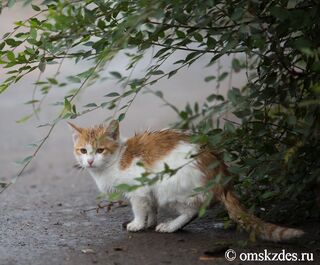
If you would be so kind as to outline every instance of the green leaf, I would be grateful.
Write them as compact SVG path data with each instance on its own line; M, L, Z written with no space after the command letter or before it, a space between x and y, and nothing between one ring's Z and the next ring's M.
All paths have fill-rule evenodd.
M93 74L95 70L93 67L91 68L90 68L87 70L77 75L78 77L83 78L88 78L93 75Z
M161 70L158 70L150 72L151 75L161 75L165 73Z
M218 77L218 81L220 82L224 80L228 75L228 72L224 72Z
M54 85L57 85L58 83L58 81L54 78L47 78L50 83Z
M4 188L8 185L10 185L8 183L1 180L0 181L0 188Z
M37 37L37 32L35 28L31 28L30 31L30 36L32 39L36 39Z
M241 65L240 61L236 58L235 57L232 61L232 66L233 70L237 73L241 70Z
M191 60L197 56L198 54L199 56L199 52L197 50L196 52L192 52L187 55L185 59L185 62L187 62Z
M17 41L11 38L9 38L5 40L6 44L7 44L12 47L14 47L14 48L19 46L22 42L23 41Z
M154 56L154 58L157 58L164 53L170 49L168 48L163 48L159 50Z
M177 30L175 32L177 36L177 37L182 39L186 37L185 33L183 31Z
M163 93L160 91L156 91L155 93L158 97L163 98Z
M81 83L81 79L78 77L73 76L69 76L68 75L67 80L74 83Z
M37 11L41 11L40 7L36 5L32 4L31 5L33 10Z
M216 94L212 94L208 96L207 99L208 102L211 102L215 100L222 101L224 101L224 97L221 95Z
M121 122L125 117L125 113L121 113L118 118L118 121Z
M28 144L27 147L36 148L38 147L38 145L34 143L30 143L32 144Z
M193 34L194 39L199 42L202 42L203 40L203 38L201 34L196 32Z
M40 61L40 62L38 66L39 70L42 72L44 72L46 68L46 61L43 57Z
M4 92L9 86L9 83L2 83L4 84L0 84L0 94Z
M11 51L9 51L6 53L8 60L13 61L15 61L15 56L13 52Z
M238 102L239 104L239 99L241 96L240 90L236 88L231 88L233 89L229 90L227 95L229 100L235 105L237 105Z
M5 47L5 42L1 42L3 43L0 43L0 51L4 49L3 48Z
M206 208L209 206L211 201L213 197L213 193L210 193L206 195L206 198L204 202L200 208L199 211L198 215L200 216L198 217L203 217L206 211Z
M103 102L103 104L102 102L100 106L103 108L109 105L111 103L109 102Z
M2 39L6 39L10 34L10 32L5 33L2 37Z
M23 123L30 119L33 115L34 114L29 114L31 115L27 115L23 117L16 121L16 123L20 123L18 124Z
M116 92L112 92L103 96L106 97L115 97L120 96L120 94Z
M40 101L38 100L31 100L24 103L25 104L32 104L37 103Z
M115 71L111 71L110 74L116 78L119 79L121 79L122 76L119 72Z
M168 75L168 80L170 78L178 72L178 70L172 70L174 71L170 71Z
M21 160L15 161L18 165L19 164L23 165L27 163L33 159L33 155L29 155L31 156L28 156Z
M67 111L71 112L72 110L72 106L70 101L66 98L64 100L64 107Z
M204 81L207 82L209 82L217 78L214 76L208 76L206 77L205 77Z
M130 185L123 183L124 184L120 184L115 187L117 189L124 192L129 192L137 189L140 186L134 185Z
M84 106L82 107L88 108L97 107L97 104L95 103L90 103Z
M121 192L113 192L109 194L108 195L108 200L111 201L116 201L120 199L122 195Z
M97 25L100 29L104 30L105 26L106 28L106 22L105 24L104 20L100 19L102 20L99 20Z
M184 111L181 111L179 114L179 115L183 120L187 120L188 118L188 113Z

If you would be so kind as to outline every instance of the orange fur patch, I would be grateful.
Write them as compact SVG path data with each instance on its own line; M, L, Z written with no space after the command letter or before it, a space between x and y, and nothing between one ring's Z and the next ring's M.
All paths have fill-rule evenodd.
M139 157L145 166L149 168L157 161L163 158L172 150L177 146L180 141L188 141L189 137L188 135L183 133L171 130L164 130L162 131L151 132L147 132L140 134L136 135L126 141L125 146L125 150L121 158L120 162L120 166L122 170L123 170L129 167L134 159L135 158Z
M222 179L230 174L228 173L227 169L227 167L225 164L218 156L214 151L207 149L209 148L203 147L205 148L200 149L200 151L197 158L197 164L200 170L203 172L204 176L204 181L203 185L208 184L206 183L214 178L215 178L220 174L222 178ZM213 189L213 191L214 197L219 198L221 194L224 190L230 186L231 185L225 185L227 186L223 187L220 185L216 185Z
M107 137L107 128L102 125L101 125L91 128L81 128L79 133L74 147L77 154L81 154L80 149L85 147L86 144L91 144L94 149L101 148L105 150L104 152L108 153L112 153L118 148L118 144Z

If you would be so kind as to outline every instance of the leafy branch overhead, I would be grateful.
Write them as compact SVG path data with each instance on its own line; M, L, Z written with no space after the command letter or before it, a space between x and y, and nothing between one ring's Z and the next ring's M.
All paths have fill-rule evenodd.
M311 0L263 1L245 0L223 1L194 1L168 0L130 1L126 0L114 1L82 1L46 1L40 5L32 5L35 14L27 20L16 22L14 30L4 35L0 45L0 64L7 71L0 88L2 93L31 72L38 72L38 78L35 83L32 99L26 103L32 106L31 113L18 121L23 123L39 113L48 94L54 89L71 85L76 88L68 91L63 99L55 104L63 106L56 120L49 122L49 136L55 124L61 119L76 118L99 108L113 110L119 120L123 120L140 91L154 94L177 114L176 128L194 129L196 142L214 147L230 165L230 171L239 177L233 180L238 184L238 190L249 205L269 205L272 200L288 201L287 214L293 214L300 207L305 216L318 216L315 206L313 187L319 184L319 143L320 63L319 59L320 35L320 5ZM154 91L151 86L165 78L172 78L184 68L192 73L191 65L196 61L205 62L202 66L215 70L203 81L212 83L212 91L202 105L195 101L181 110L176 107L175 102L169 102L162 91ZM119 53L126 56L128 64L121 72L110 70L107 77L116 80L121 90L109 91L99 102L89 102L84 106L76 106L74 100L84 88L88 88L98 80L104 80L106 67ZM67 77L60 75L60 69L65 60L90 66L86 71ZM247 77L244 87L233 87L232 75L240 72ZM150 62L142 75L134 76L135 67L146 58ZM56 64L57 71L53 76L44 78L48 65ZM220 67L220 58L231 57L230 70ZM226 96L221 95L219 89L229 77L229 88ZM4 7L13 5L14 1L10 1ZM170 67L164 67L170 61Z

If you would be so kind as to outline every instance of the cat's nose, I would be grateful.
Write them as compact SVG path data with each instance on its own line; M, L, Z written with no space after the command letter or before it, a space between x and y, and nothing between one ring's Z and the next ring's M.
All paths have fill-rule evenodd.
M86 161L88 162L88 163L90 167L91 167L94 161L93 159L90 159Z

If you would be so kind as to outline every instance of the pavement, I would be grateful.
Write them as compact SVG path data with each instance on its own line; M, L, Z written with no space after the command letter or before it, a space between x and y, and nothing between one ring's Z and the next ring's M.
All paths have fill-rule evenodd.
M215 215L219 209L209 209L205 217L197 219L179 232L171 234L160 234L151 230L137 233L129 233L123 229L123 224L132 218L130 206L114 207L108 212L106 208L95 211L98 192L90 176L84 172L80 172L70 166L70 158L63 155L58 158L59 168L50 163L34 164L23 177L1 195L0 199L0 265L42 265L111 264L115 265L144 264L247 264L238 258L231 263L225 259L225 250L234 249L237 254L254 252L261 253L266 250L270 252L280 252L284 249L288 253L298 253L305 252L314 254L315 264L319 264L320 236L319 224L313 223L308 223L302 226L307 232L307 236L303 239L288 243L250 242L246 233L240 233L233 229L227 229L219 228ZM161 212L160 220L169 216L169 212ZM281 262L270 262L262 262L262 264L281 264ZM305 264L300 261L293 264Z

